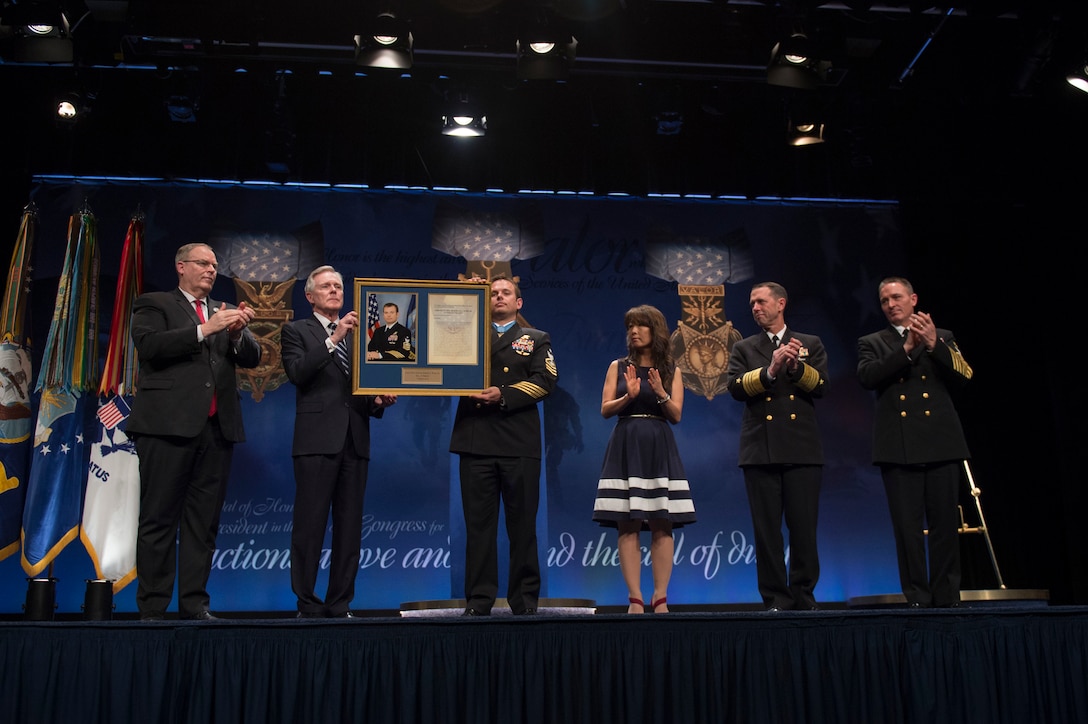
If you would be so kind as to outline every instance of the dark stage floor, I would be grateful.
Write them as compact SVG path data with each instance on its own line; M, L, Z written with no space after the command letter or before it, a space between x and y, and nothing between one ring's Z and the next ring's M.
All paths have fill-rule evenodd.
M689 611L679 605L670 614L633 616L606 610L581 614L544 612L536 616L460 617L452 609L440 615L402 617L399 612L360 611L355 619L297 619L282 611L262 617L240 614L212 622L175 621L141 622L120 615L109 621L0 621L0 721L9 722L440 722L623 722L927 722L1088 722L1088 607L988 603L953 609L829 608L815 612Z

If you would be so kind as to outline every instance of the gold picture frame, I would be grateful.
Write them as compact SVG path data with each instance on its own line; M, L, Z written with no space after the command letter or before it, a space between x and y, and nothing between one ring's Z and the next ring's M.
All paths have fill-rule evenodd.
M490 286L487 282L366 278L355 278L354 283L354 308L359 311L361 329L354 337L353 393L434 396L457 396L480 392L487 387L490 376ZM397 322L408 330L396 333L392 343L382 345L383 352L368 348L382 323L386 308L396 312Z

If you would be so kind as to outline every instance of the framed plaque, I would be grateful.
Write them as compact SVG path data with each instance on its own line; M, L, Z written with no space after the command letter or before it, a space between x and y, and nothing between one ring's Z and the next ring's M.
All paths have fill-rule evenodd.
M490 376L490 285L486 282L355 278L354 286L354 308L359 311L361 329L355 336L353 393L446 396L457 396L480 392L487 387Z

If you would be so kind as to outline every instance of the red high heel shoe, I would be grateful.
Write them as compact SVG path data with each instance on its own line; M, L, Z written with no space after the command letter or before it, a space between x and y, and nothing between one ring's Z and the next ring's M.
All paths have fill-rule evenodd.
M660 606L667 604L667 597L663 597L657 600L652 602L651 606L654 613L659 613L656 609ZM661 613L668 613L668 610L660 612Z
M629 597L629 602L630 604L639 606L643 608L642 614L645 612L645 605L642 599L631 597ZM631 614L630 610L628 613Z

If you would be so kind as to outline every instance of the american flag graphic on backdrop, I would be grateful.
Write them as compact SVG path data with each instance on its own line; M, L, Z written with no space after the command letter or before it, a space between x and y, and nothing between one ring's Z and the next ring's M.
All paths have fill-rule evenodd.
M457 203L441 200L436 207L432 233L432 247L454 256L459 256L468 260L497 261L509 261L516 258L526 260L544 252L545 238L540 210L535 204L519 205L517 214L479 207L468 201Z

